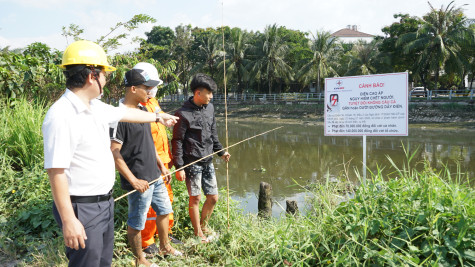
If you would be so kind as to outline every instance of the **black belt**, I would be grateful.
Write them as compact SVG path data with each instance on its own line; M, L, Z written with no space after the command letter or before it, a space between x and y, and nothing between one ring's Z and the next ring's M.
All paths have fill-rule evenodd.
M73 203L95 203L109 200L112 196L112 190L107 194L103 195L85 196L70 196L72 204Z

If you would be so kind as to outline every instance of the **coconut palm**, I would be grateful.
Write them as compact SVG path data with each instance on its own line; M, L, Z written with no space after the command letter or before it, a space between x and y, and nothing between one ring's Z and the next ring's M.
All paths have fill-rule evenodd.
M386 56L379 51L379 48L382 42L380 39L376 39L368 43L361 41L356 43L348 54L349 57L348 68L345 75L365 75L386 72L391 69L389 62L390 58Z
M425 75L422 72L434 73L434 79L435 89L437 89L440 71L443 70L446 65L450 65L450 68L462 68L464 64L460 52L462 43L466 42L466 17L464 16L461 8L455 8L453 0L446 7L442 6L440 9L436 9L429 3L431 10L427 15L423 16L421 26L416 32L408 33L402 36L398 43L403 46L406 53L417 51L418 55L415 61L415 72L421 75Z
M267 78L269 94L271 94L273 82L277 80L285 80L290 81L293 77L291 68L284 60L286 54L288 50L288 46L284 43L279 35L278 27L276 24L266 27L262 39L258 41L255 47L256 54L255 55L256 59L253 63L252 72L254 77L261 80Z
M332 62L335 57L337 53L338 43L338 39L331 36L330 32L318 32L317 30L316 35L312 35L312 39L308 43L311 54L299 62L301 67L296 75L299 77L299 81L305 85L307 85L316 80L318 93L320 90L321 79L332 74L337 74L333 66Z
M237 83L237 92L241 93L242 91L243 80L247 80L248 76L248 72L247 68L249 61L247 58L247 54L249 46L248 41L248 36L247 32L243 31L239 28L233 28L230 33L230 39L226 45L226 74L229 75L229 78L235 78ZM220 62L218 68L223 71L223 66L224 62Z
M475 19L470 19L472 20L467 20L467 27L465 33L465 37L463 41L460 45L460 55L459 57L463 65L463 69L458 67L460 66L448 64L445 68L446 72L451 73L455 73L459 74L460 80L459 88L465 88L465 81L464 77L469 77L468 81L473 83L474 76L475 72Z
M210 74L211 78L215 79L216 74L218 71L218 64L222 55L222 50L220 46L220 36L217 34L210 34L203 37L198 40L198 47L197 52L200 60L196 61L195 65L191 71L191 73L202 72L206 72Z

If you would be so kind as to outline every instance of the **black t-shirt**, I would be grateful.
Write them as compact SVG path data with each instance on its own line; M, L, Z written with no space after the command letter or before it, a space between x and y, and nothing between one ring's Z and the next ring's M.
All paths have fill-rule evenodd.
M157 165L156 152L151 132L150 123L137 123L119 122L116 128L110 128L110 132L111 140L121 143L122 147L120 152L125 162L132 173L139 179L145 180L149 182L155 180L160 177L161 173ZM128 181L120 174L122 188L129 191L134 189Z

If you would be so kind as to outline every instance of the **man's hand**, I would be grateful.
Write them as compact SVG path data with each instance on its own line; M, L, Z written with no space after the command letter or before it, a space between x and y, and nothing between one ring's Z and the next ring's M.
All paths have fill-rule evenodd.
M86 247L85 242L87 239L86 233L84 228L82 224L76 217L72 218L68 221L63 221L63 229L62 227L63 233L65 246L76 250L79 250L79 246L83 249Z
M179 118L179 117L174 116L166 113L156 113L158 121L167 127L170 127L176 124L176 123Z
M167 168L163 168L163 170L161 170L162 174L165 178L166 183L168 183L168 185L171 181L171 176L170 172Z
M84 227L80 221L76 218L70 199L69 190L69 186L67 181L67 177L63 168L51 168L47 170L51 185L53 198L62 222L62 228L65 246L77 250L80 248L84 249L86 246L85 241L87 238Z
M176 177L176 179L180 181L184 181L186 177L186 175L184 170L181 170L175 173Z
M141 193L142 193L149 189L149 185L147 181L145 180L137 179L132 183L131 184L133 188Z
M230 156L231 156L228 152L224 152L226 153L220 157L227 162L229 162Z

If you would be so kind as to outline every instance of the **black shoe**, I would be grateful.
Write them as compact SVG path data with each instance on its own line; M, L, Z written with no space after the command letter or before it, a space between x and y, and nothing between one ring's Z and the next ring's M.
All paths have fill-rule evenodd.
M183 242L177 239L171 235L168 236L168 237L171 242L171 243L176 244L182 245L183 243Z
M159 254L159 250L155 243L152 243L152 244L143 249L143 252L149 255Z

